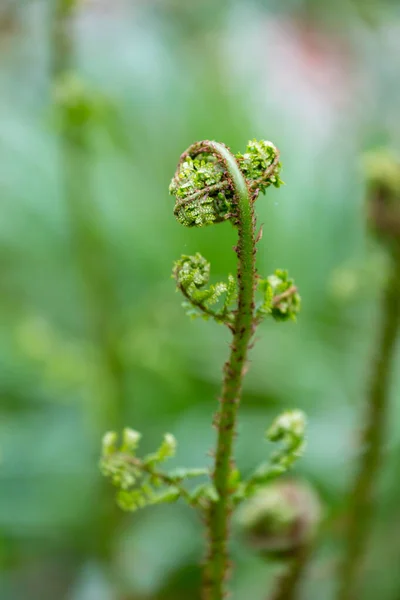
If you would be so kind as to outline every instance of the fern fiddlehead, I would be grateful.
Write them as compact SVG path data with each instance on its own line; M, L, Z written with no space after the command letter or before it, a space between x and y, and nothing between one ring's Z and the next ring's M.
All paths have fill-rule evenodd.
M396 346L400 329L400 160L389 151L381 150L372 153L366 157L367 203L369 226L380 242L386 246L388 262L387 278L382 295L380 310L380 320L370 368L369 382L364 403L365 413L361 431L360 444L361 449L356 472L349 494L349 506L345 539L345 554L341 565L338 600L351 600L358 596L363 562L366 551L376 503L377 484L383 460L386 431L390 408L390 383L396 355Z
M257 327L264 317L271 316L277 320L294 320L300 308L300 299L297 288L284 270L279 270L264 280L259 277L255 267L256 245L261 236L256 234L255 199L270 186L279 187L281 183L279 153L271 142L250 141L245 153L233 155L224 144L213 141L201 141L190 146L181 156L169 189L176 199L174 213L179 223L189 227L201 227L229 220L238 232L236 277L229 275L227 281L210 284L210 264L198 253L193 256L184 255L174 264L173 273L177 287L184 297L184 306L190 316L213 320L228 327L232 334L230 354L223 370L223 380L218 409L214 422L217 432L213 470L183 469L165 472L161 465L175 450L174 438L168 434L155 454L141 458L137 457L138 433L126 428L119 449L116 443L117 436L112 432L105 435L101 465L103 472L118 489L117 498L121 508L135 510L145 505L182 499L202 513L208 529L208 550L204 567L203 600L222 600L226 594L226 582L229 564L228 548L229 526L232 512L236 506L259 491L260 487L285 472L301 454L304 448L305 420L301 411L289 411L278 417L266 435L271 441L282 442L282 449L245 480L233 463L233 448L238 410L249 350ZM208 480L191 490L186 487L188 478L204 475ZM260 291L260 300L256 302L256 293Z
M219 409L216 415L215 424L218 432L213 475L213 481L219 500L210 505L208 517L209 546L206 560L204 584L204 598L208 600L219 600L225 595L225 581L229 565L227 545L229 521L233 506L233 498L231 477L234 470L232 453L236 424L236 419L249 348L258 320L255 298L258 279L255 267L256 243L254 203L259 193L271 185L278 187L281 183L279 175L280 167L278 150L269 142L250 142L246 153L234 156L224 144L208 141L193 144L181 157L169 191L176 196L175 214L179 222L189 227L207 225L229 219L238 230L238 242L235 248L238 260L237 277L237 306L231 314L225 306L223 313L231 316L229 324L233 335L230 356L224 367L224 376ZM192 294L192 304L196 303L196 294ZM273 296L269 300L272 312ZM267 302L265 298L265 308L267 313Z

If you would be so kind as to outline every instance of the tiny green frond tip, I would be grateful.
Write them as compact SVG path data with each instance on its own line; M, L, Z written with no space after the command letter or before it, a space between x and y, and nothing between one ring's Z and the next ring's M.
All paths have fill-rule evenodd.
M306 431L306 418L304 413L300 410L291 410L283 413L276 419L266 433L266 437L273 442L282 442L283 446L281 450L277 451L272 457L272 462L286 470L302 455L305 449L306 443L305 435Z
M182 224L189 227L199 227L231 219L235 223L237 201L233 185L224 163L213 147L211 142L204 141L193 145L182 155L175 174L169 187L169 191L176 199L174 213L178 221ZM245 154L237 153L235 157L238 165L245 179L254 201L259 192L265 192L266 188L271 185L278 187L283 183L279 175L281 167L279 160L279 151L271 142L253 140L248 143Z
M301 299L296 286L294 280L290 278L287 270L277 269L274 273L265 279L260 279L258 285L263 297L262 301L258 303L256 311L259 319L266 315L271 315L275 320L279 321L296 320L301 307Z
M269 185L279 188L283 183L280 177L281 164L279 161L279 152L272 142L252 140L248 143L245 154L238 153L235 158L237 158L241 169L251 189L257 189L263 193Z
M140 458L136 453L141 436L139 432L129 428L124 428L122 436L122 442L118 446L118 435L114 432L107 432L103 438L102 451L100 466L103 475L110 479L113 485L117 488L116 499L119 506L123 509L129 511L134 511L145 506L175 501L182 498L190 505L194 507L205 508L215 495L215 491L211 483L204 484L193 491L186 490L185 484L188 479L207 476L208 480L210 474L208 469L195 469L179 468L166 472L160 469L168 459L175 456L177 445L176 439L171 433L166 433L158 449L153 453Z
M197 317L201 316L205 319L213 318L216 322L228 324L232 323L233 319L233 314L231 307L237 296L237 285L233 276L229 274L227 282L220 282L207 286L210 276L210 264L200 253L196 253L194 256L182 255L180 259L174 263L173 274L177 284L177 288L181 291L185 298L184 306L187 310L187 314L192 317Z

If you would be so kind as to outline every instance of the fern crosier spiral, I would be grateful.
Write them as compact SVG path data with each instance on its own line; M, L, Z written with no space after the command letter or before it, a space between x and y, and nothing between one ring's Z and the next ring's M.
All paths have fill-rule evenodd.
M210 141L202 141L192 145L181 155L178 166L169 188L170 193L176 197L174 213L178 221L182 224L189 227L199 227L231 219L235 222L237 200L235 196L235 190L224 160ZM282 182L279 176L280 168L279 151L270 141L249 141L245 154L237 153L235 158L252 196L253 200L271 184L278 188Z
M232 154L226 145L213 141L201 141L190 146L181 156L169 190L176 198L174 213L179 222L188 227L200 227L229 220L236 229L237 241L234 248L237 258L237 276L229 275L226 281L210 283L210 264L201 254L183 255L174 263L173 274L177 288L184 297L183 305L190 316L213 320L228 327L232 335L229 356L224 366L218 409L212 420L217 432L212 470L182 469L165 472L159 465L175 451L175 439L168 433L157 452L142 457L137 455L138 432L129 429L124 432L122 446L117 447L115 434L106 434L101 465L104 474L119 488L118 502L125 510L134 510L145 505L182 499L201 511L208 531L207 555L204 564L202 600L221 600L226 597L229 568L229 526L233 510L243 501L249 498L263 486L289 469L304 447L304 416L298 411L285 412L267 433L270 440L283 443L283 448L261 465L246 479L235 465L234 449L238 412L249 354L257 327L264 318L270 316L277 320L295 320L301 302L296 287L286 271L278 269L269 278L261 279L256 270L256 247L261 238L256 232L255 200L268 186L281 186L279 152L271 142L250 141L244 153ZM192 490L183 485L186 480L200 475L209 479ZM256 292L262 292L262 299L256 303Z

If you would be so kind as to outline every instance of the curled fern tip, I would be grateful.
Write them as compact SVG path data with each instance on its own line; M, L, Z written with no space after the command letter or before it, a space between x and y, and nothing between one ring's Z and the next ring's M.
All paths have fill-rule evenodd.
M234 187L226 165L221 155L216 149L216 142L204 141L192 145L181 157L175 174L169 187L170 194L174 195L176 199L174 213L178 221L182 224L189 227L198 227L221 222L231 219L235 222L237 200ZM237 153L235 158L254 200L260 192L265 192L266 188L271 185L278 187L283 183L279 176L281 165L279 161L279 151L271 142L253 140L248 143L245 154Z

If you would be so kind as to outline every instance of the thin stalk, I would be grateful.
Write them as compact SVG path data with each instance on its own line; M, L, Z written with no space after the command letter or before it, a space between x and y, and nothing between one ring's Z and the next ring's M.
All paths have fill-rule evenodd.
M371 377L366 404L366 419L361 441L362 452L358 470L350 496L350 504L347 529L345 536L346 548L340 576L340 584L338 600L355 600L358 596L358 581L366 549L374 508L374 498L383 452L388 414L390 377L395 356L396 343L400 322L400 251L393 255L391 267L382 300L381 313L381 325L379 329L377 342L372 364Z
M310 555L311 549L309 545L307 545L298 549L294 556L289 559L285 569L276 579L273 591L267 596L267 600L294 600L298 597L300 584L303 578L304 572L307 566Z
M213 481L219 497L218 501L211 504L208 516L208 552L205 566L203 596L204 600L220 600L226 595L225 582L229 565L228 549L229 525L232 508L230 477L233 466L233 443L235 435L237 412L241 396L242 382L245 373L248 350L254 330L255 305L254 296L256 282L255 259L255 226L251 195L235 159L225 146L211 141L211 145L225 163L234 188L237 205L238 244L236 250L238 258L238 305L234 324L230 356L224 367L224 377L219 409L215 421L218 433L213 475Z
M105 408L98 416L101 431L110 426L117 428L122 425L122 409L124 402L124 391L123 384L124 366L115 337L115 320L118 310L112 278L108 268L107 248L97 215L96 207L92 197L91 180L91 158L88 146L88 128L85 122L74 122L68 112L68 108L60 107L61 133L59 139L60 163L62 173L65 199L68 212L70 228L79 275L84 288L90 334L98 353L101 370L105 375L106 383L100 388ZM74 51L71 25L75 0L57 0L52 25L52 80L55 88L63 81L63 77L73 71L74 61Z
M95 348L99 363L99 374L103 380L97 382L98 387L93 393L95 404L93 404L95 426L93 434L96 439L108 427L118 428L122 425L125 401L124 378L124 365L115 332L115 318L119 311L111 274L109 270L106 244L98 219L92 191L90 149L88 145L88 127L84 120L76 122L72 120L67 106L62 105L58 107L61 130L58 141L60 164L65 202L68 213L71 236L78 274L83 287L89 337ZM72 23L75 0L56 0L52 17L51 46L51 79L55 90L74 68L74 44L72 32ZM113 534L121 519L108 493L102 484L97 510L88 524L91 531L87 537L91 552L106 563L111 561Z

